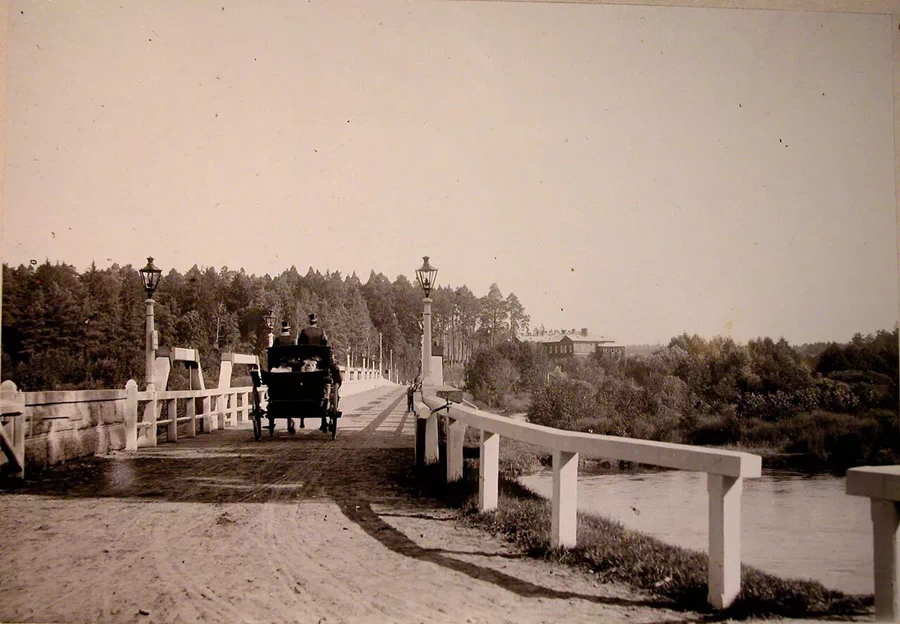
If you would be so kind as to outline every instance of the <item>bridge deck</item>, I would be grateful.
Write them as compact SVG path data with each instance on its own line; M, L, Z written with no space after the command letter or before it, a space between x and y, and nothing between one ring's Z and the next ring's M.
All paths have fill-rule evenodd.
M403 417L406 404L404 389L386 387L343 399L344 415L336 442L316 431L315 421L292 437L281 428L273 438L254 443L250 429L231 429L82 464L82 468L61 470L0 495L4 574L0 576L0 621L116 621L491 622L636 622L689 620L697 616L654 607L624 588L594 584L591 577L525 558L503 542L447 520L454 514L432 500L411 498L394 477L412 467L412 421Z

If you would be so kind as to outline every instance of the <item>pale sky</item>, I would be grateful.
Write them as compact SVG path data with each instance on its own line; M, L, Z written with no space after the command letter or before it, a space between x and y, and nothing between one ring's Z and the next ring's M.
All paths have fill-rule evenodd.
M891 21L886 16L590 5L435 1L298 2L238 0L174 2L12 1L9 25L7 190L3 216L3 262L64 261L83 271L91 262L142 265L149 254L164 271L209 265L271 275L296 268L411 277L426 253L440 270L438 284L466 285L481 297L492 282L518 295L536 326L589 328L626 344L664 341L682 332L735 337L783 336L793 342L849 339L852 334L891 328L898 318L897 230L894 200Z

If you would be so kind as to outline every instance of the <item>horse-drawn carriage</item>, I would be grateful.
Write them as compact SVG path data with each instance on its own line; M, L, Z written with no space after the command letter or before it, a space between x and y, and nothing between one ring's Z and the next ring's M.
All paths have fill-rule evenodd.
M336 436L337 422L342 413L338 410L339 398L339 388L342 382L341 373L335 363L329 346L304 344L275 346L268 348L268 371L250 371L253 382L253 426L255 439L259 441L262 431L262 418L267 418L270 435L274 435L275 420L279 418L287 419L288 433L295 433L294 419L299 419L301 428L305 427L305 418L321 418L320 431L331 433L333 440ZM260 386L267 386L268 402L263 409L260 394Z

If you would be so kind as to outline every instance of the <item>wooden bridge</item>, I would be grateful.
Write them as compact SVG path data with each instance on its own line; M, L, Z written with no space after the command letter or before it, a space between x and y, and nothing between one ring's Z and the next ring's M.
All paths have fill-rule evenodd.
M379 497L393 487L383 470L390 465L396 476L414 465L438 461L438 433L441 418L446 436L446 480L454 481L462 476L463 442L467 426L480 430L479 503L483 511L498 505L498 461L501 436L544 447L553 453L553 488L551 538L554 547L576 546L577 472L579 454L708 473L709 499L709 603L718 608L728 607L740 590L740 522L743 479L760 476L760 458L751 454L555 430L487 413L441 398L449 394L427 386L414 414L405 414L405 389L362 371L355 382L348 382L342 435L330 446L310 433L252 444L249 430L249 387L229 388L226 383L215 389L139 392L133 381L123 390L71 392L19 393L10 381L3 384L3 446L17 476L23 476L26 438L34 438L33 448L46 459L55 444L74 454L93 444L98 454L116 457L104 463L104 470L72 495L67 485L49 492L63 518L69 513L58 504L71 498L130 499L157 498L172 502L248 503L246 493L262 502L296 503L321 495L332 498L345 516L360 515L340 501L359 500L360 479ZM897 613L897 502L900 498L900 468L854 469L848 477L847 493L872 497L874 527L876 607L879 618L889 622ZM18 543L23 539L18 523L31 518L30 505L19 506L24 499L38 505L37 498L4 497L4 518L17 524L4 526L4 535ZM26 551L13 547L15 569L28 568ZM174 539L189 528L168 522L164 534ZM18 619L22 612L0 612L0 619ZM52 620L55 612L32 611L35 617ZM266 514L270 531L281 524L277 518ZM123 489L118 482L121 472L129 474L129 483ZM370 480L378 473L384 482L375 487ZM89 550L105 542L100 540L80 547ZM55 512L45 518L55 526ZM404 507L422 504L404 500ZM208 588L222 597L222 589ZM247 466L250 457L259 466ZM428 514L436 513L433 501Z

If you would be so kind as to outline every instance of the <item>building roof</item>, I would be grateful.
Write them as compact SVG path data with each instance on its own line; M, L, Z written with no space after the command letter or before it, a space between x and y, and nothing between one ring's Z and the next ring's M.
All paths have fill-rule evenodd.
M535 335L519 336L518 339L523 342L546 343L558 343L564 338L568 338L573 342L608 343L614 343L615 340L594 334L583 335L582 333L578 332L573 333L569 332L564 334L559 332L554 332L541 335Z

